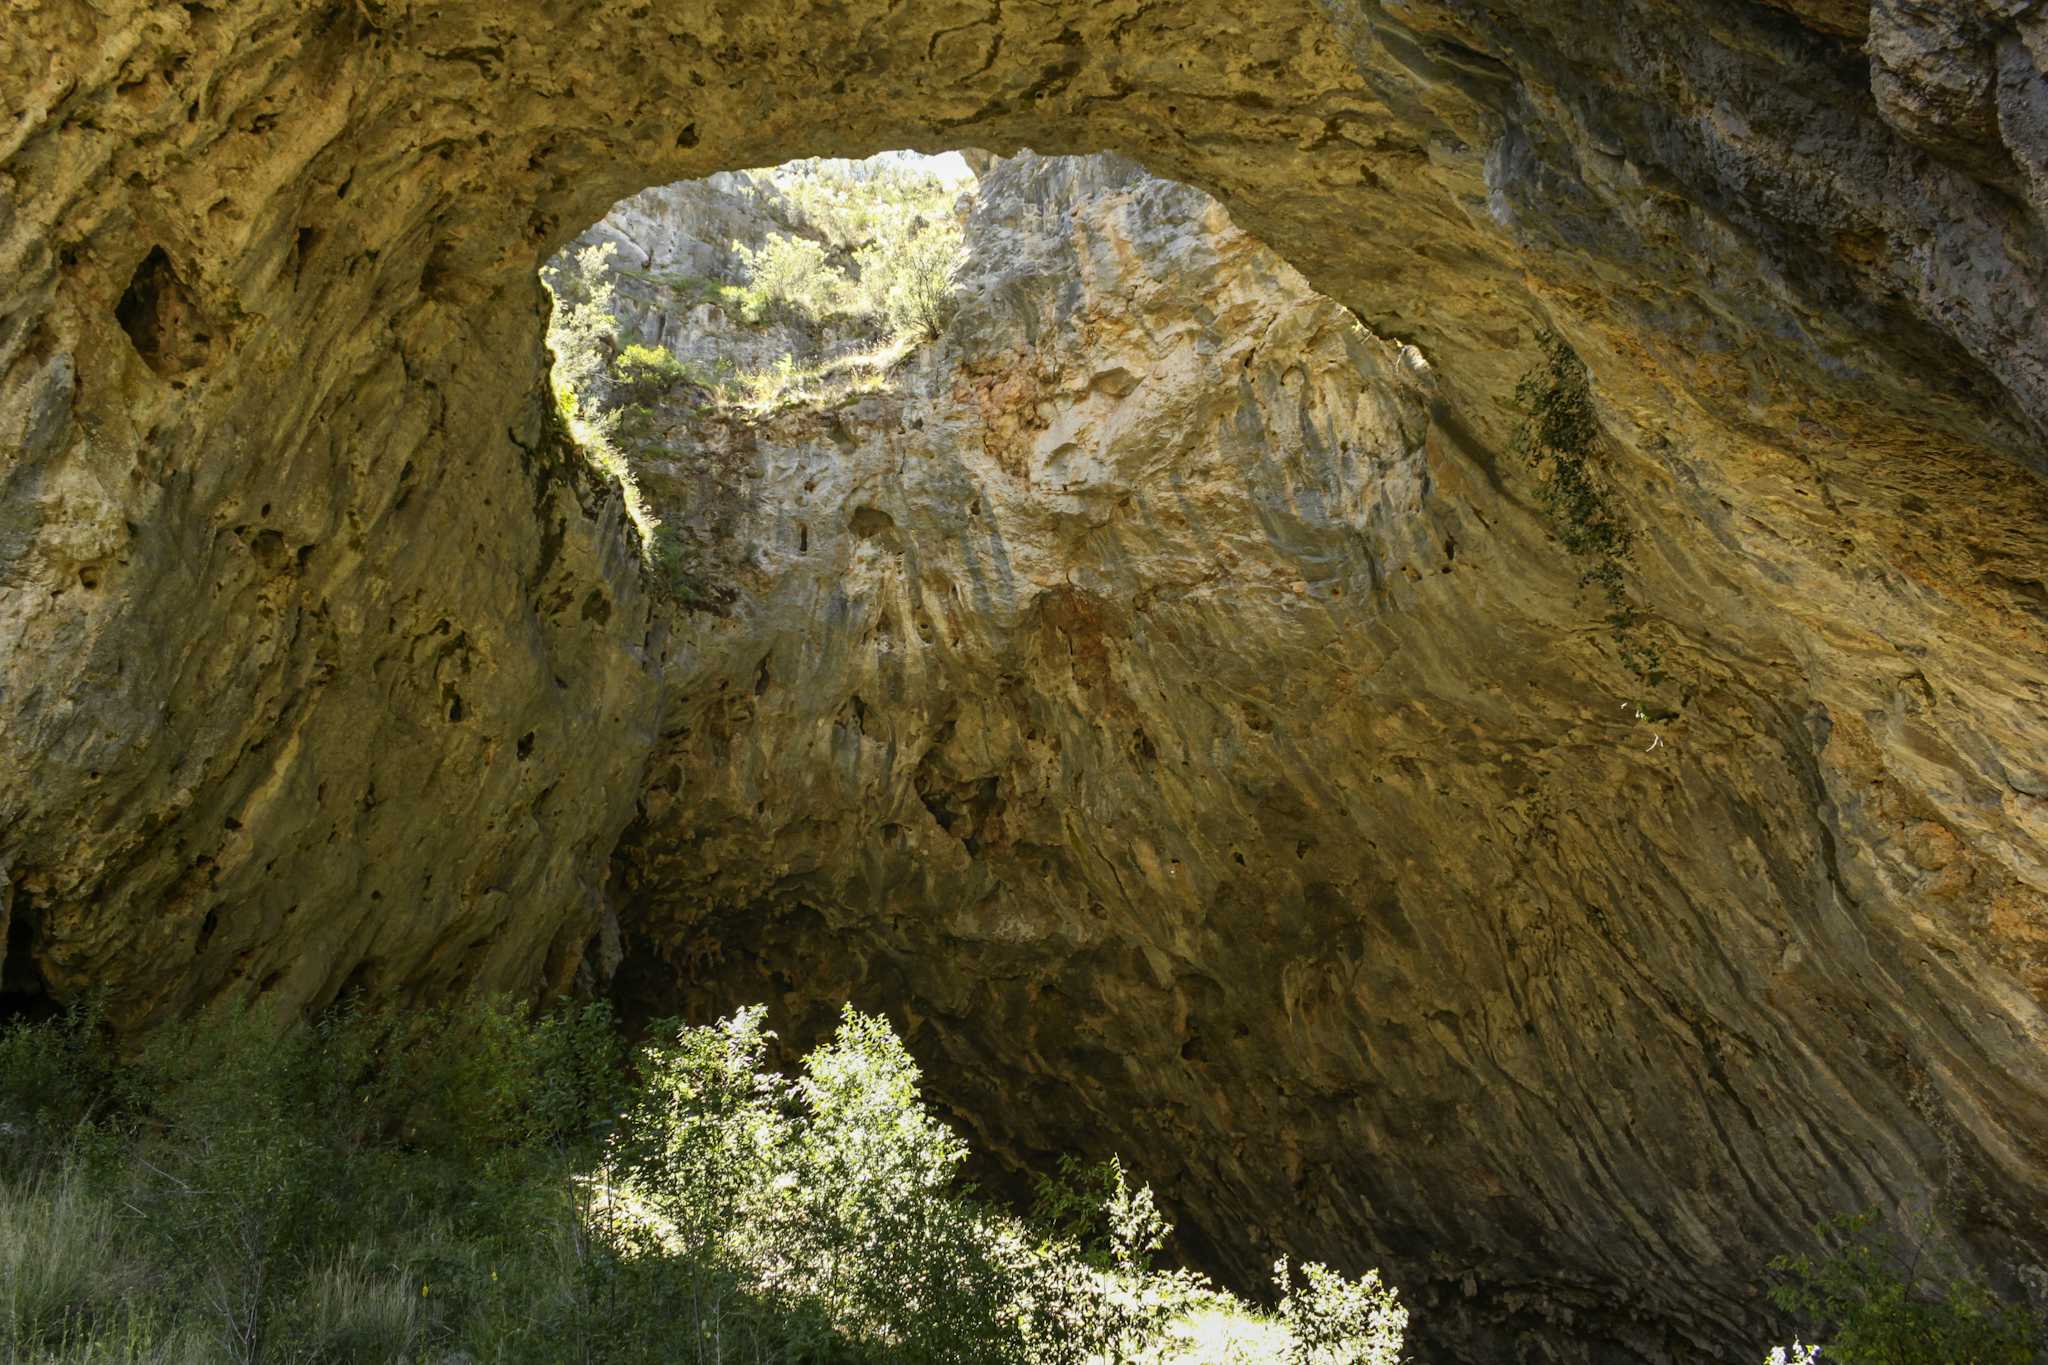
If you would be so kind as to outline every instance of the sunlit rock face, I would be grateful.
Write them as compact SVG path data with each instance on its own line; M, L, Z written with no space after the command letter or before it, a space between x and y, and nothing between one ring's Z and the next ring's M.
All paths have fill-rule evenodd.
M552 259L556 268L573 268L587 248L609 248L602 274L611 284L619 345L661 346L708 376L764 368L777 356L801 348L807 340L780 326L747 327L735 308L720 303L718 285L746 279L743 251L759 248L770 234L795 232L795 216L771 183L730 172L697 181L651 188L620 202Z
M2039 1261L2048 1168L2048 756L2043 179L2043 15L2019 6L1767 3L1118 3L1065 7L269 3L159 7L38 0L0 28L0 897L8 998L43 1003L101 984L134 1027L225 994L314 1005L352 984L390 994L596 984L608 909L640 946L628 974L687 1001L783 983L793 1011L845 989L909 1022L952 1104L1003 1154L1118 1145L1172 1186L1213 1265L1246 1270L1271 1243L1389 1265L1429 1330L1470 1358L1700 1359L1754 1327L1754 1265L1819 1211L1952 1195L1949 1223L2006 1275ZM1092 364L1088 315L1018 287L970 306L956 374L901 396L988 438L846 493L810 531L844 558L843 666L791 652L773 619L813 581L767 538L729 625L669 619L647 591L616 500L561 445L545 390L538 263L634 190L727 168L906 145L1120 151L1215 193L1236 221L1427 371L1334 322L1273 378L1280 336L1227 386L1194 379L1248 339L1194 311L1172 324L1212 343L1159 375ZM1506 452L1512 390L1548 323L1586 358L1671 683L1645 695L1544 535L1532 473ZM819 428L854 466L893 440L886 417ZM1109 350L1165 357L1141 292ZM771 645L739 672L717 650L757 629ZM938 496L987 487L979 530ZM836 676L869 712L817 711ZM795 819L847 797L801 848ZM952 622L927 563L963 593ZM810 738L767 727L826 714Z

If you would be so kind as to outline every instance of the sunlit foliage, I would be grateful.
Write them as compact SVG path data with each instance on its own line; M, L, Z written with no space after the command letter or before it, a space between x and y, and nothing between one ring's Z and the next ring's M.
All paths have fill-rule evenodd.
M1154 1265L1170 1231L1147 1188L1131 1184L1119 1163L1067 1167L1041 1190L1039 1222L982 1199L961 1176L966 1146L923 1105L917 1065L884 1020L850 1010L793 1077L774 1071L758 1006L711 1025L657 1024L632 1062L602 1005L538 1015L489 1002L424 1013L345 1009L309 1025L232 1012L161 1034L140 1056L116 1061L90 1016L0 1031L0 1124L21 1140L0 1184L0 1357L33 1365L127 1362L530 1362L1097 1365L1381 1357L1287 1356L1286 1331L1188 1273ZM1377 1284L1327 1275L1307 1288L1326 1305L1295 1317L1342 1328L1352 1295Z

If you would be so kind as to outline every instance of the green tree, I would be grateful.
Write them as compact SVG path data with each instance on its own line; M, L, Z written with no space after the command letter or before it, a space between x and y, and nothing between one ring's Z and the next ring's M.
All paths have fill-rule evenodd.
M882 238L856 252L855 261L859 273L858 290L866 311L879 318L890 333L933 341L942 336L953 311L953 287L963 252L960 226L949 219L917 222L904 230Z
M575 415L579 404L591 406L617 346L617 325L613 310L615 293L609 264L616 247L605 241L579 250L563 264L542 271L553 303L546 340L554 356L551 374L557 401L565 415Z
M785 321L817 323L847 311L849 284L843 273L829 263L823 243L793 234L770 234L758 249L735 243L747 279L740 295L748 322Z

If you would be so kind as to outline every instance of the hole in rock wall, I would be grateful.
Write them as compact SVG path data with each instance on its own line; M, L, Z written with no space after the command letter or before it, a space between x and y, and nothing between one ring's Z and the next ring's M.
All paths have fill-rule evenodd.
M585 454L621 485L641 554L657 589L690 611L726 611L737 595L735 552L751 489L750 429L783 413L816 413L824 439L844 446L852 439L830 414L846 402L901 389L907 374L928 363L950 316L976 178L965 155L893 152L861 161L811 159L652 189L623 201L542 268L554 305L549 335L555 400ZM888 515L868 506L851 513L853 525L872 536ZM809 546L809 528L800 524L791 533L798 547Z
M41 971L33 959L38 913L26 889L15 883L0 865L0 955L0 1013L0 1023L11 1019L46 1017L57 1010Z
M1536 923L1618 974L1602 922L1524 865L1623 866L1614 884L1650 885L1662 866L1555 818L1664 781L1676 759L1645 754L1643 688L1605 639L1613 609L1535 510L1501 494L1420 353L1376 336L1198 193L1117 158L1020 155L798 163L647 190L624 201L546 264L555 405L586 455L619 489L646 593L588 598L591 620L651 610L658 625L664 729L608 878L609 918L588 963L629 1017L711 1020L760 1001L790 1060L830 1034L844 1005L888 1015L925 1071L926 1092L979 1156L982 1186L1019 1199L1064 1156L1125 1158L1177 1223L1175 1254L1237 1289L1261 1293L1281 1252L1360 1270L1379 1264L1440 1312L1418 1314L1418 1340L1486 1319L1512 1338L1532 1280L1620 1286L1569 1302L1626 1338L1639 1306L1602 1260L1604 1235L1542 1225L1526 1162L1552 1112L1539 1101L1497 1127L1469 1118L1522 1102L1462 1063L1475 1017L1511 1019L1518 1066L1579 1028L1570 994L1489 995L1487 982L1564 970L1524 959ZM1683 1023L1627 1014L1613 1081L1661 1112L1693 1103ZM1713 1286L1675 1289L1660 1312L1682 1321L1726 1306ZM1583 386L1551 385L1552 408L1583 413ZM1594 1174L1569 1197L1598 1208L1609 1182ZM1675 1128L1659 1156L1684 1160L1697 1144ZM1587 432L1586 486L1610 491ZM1589 694L1610 719L1582 744Z
M159 376L170 377L183 374L204 364L211 352L215 332L163 247L155 245L138 264L116 308L116 319L147 366Z

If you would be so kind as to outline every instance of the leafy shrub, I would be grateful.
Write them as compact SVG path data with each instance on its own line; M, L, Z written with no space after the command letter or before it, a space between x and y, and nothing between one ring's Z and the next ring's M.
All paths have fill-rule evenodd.
M569 1173L599 1149L622 1071L616 1033L601 1006L532 1019L504 1004L484 1002L453 1009L408 1012L340 1010L306 1028L255 1013L222 1012L158 1035L135 1059L118 1065L103 1047L88 1059L94 1116L39 1173L8 1183L0 1207L0 1262L28 1243L35 1273L7 1274L11 1345L33 1338L66 1359L201 1348L208 1361L386 1358L360 1343L452 1335L457 1329L425 1289L429 1271L532 1238L532 1228L574 1213ZM0 1057L43 1056L64 1044L59 1024L0 1029Z
M1805 1256L1776 1258L1771 1267L1784 1278L1769 1294L1778 1306L1809 1321L1820 1338L1820 1359L1832 1365L2030 1365L2042 1345L2042 1322L2027 1308L2004 1302L1951 1252L1931 1243L1932 1229L1922 1228L1916 1243L1905 1243L1888 1231L1875 1212L1867 1212L1818 1227L1817 1235L1842 1242L1837 1250L1817 1261Z
M1763 1365L1819 1365L1819 1347L1809 1346L1795 1340L1790 1347L1781 1346L1773 1347L1766 1355Z
M788 163L755 175L773 185L804 228L831 246L846 250L902 233L904 225L948 216L957 191L938 177L916 167L877 158L860 163L813 158Z
M747 321L758 323L770 321L820 322L844 311L850 295L846 277L827 261L826 246L812 239L786 234L770 234L758 249L735 243L736 254L742 259L746 280L739 295Z
M72 1006L62 1016L39 1025L0 1029L0 1175L24 1176L33 1173L62 1149L90 1116L106 1087L106 1061L97 1002L87 1001Z
M952 284L962 255L962 233L950 210L950 193L936 177L894 168L811 161L794 163L770 173L812 235L771 234L759 249L735 244L748 280L739 292L747 320L817 323L840 318L881 334L937 340L950 316ZM834 255L851 260L852 275L831 263Z
M878 318L894 334L928 340L941 338L953 312L953 283L963 255L961 228L948 218L914 224L905 231L880 239L856 252L855 261L859 274L856 290L865 311Z
M709 1027L661 1026L662 1043L643 1057L644 1086L616 1145L621 1187L643 1203L648 1218L624 1232L624 1243L645 1254L655 1240L683 1247L696 1274L681 1289L696 1302L723 1279L775 1284L840 1333L904 1361L1024 1360L999 1225L952 1190L965 1147L921 1108L915 1064L883 1021L848 1010L835 1037L805 1059L802 1076L792 1082L763 1069L768 1035L757 1006Z
M553 304L546 340L555 360L550 371L558 403L569 414L593 401L616 345L617 324L613 312L615 292L609 266L615 247L612 243L597 243L542 271Z
M1381 1284L1376 1270L1351 1280L1319 1263L1303 1263L1297 1285L1285 1256L1274 1264L1274 1281L1280 1293L1279 1315L1290 1336L1289 1365L1398 1365L1408 1317L1392 1288Z
M0 1028L0 1057L24 1062L4 1079L15 1104L54 1104L36 1088L89 1078L83 1117L34 1169L0 1181L0 1356L32 1364L468 1360L504 1365L567 1361L630 1365L881 1365L1096 1365L1180 1359L1176 1321L1192 1314L1252 1316L1196 1276L1152 1267L1169 1231L1147 1188L1132 1186L1119 1163L1065 1168L1045 1189L1040 1229L979 1198L961 1176L966 1147L923 1106L915 1061L883 1020L850 1011L793 1078L773 1072L759 1006L709 1026L658 1025L630 1066L610 1014L600 1005L535 1015L500 1001L420 1011L342 1008L304 1026L256 1012L219 1012L161 1034L132 1059L117 1063L97 1032L54 1023ZM1331 1306L1299 1318L1318 1331L1348 1310L1314 1279Z
M1131 1188L1119 1158L1113 1157L1091 1166L1063 1157L1058 1175L1038 1182L1031 1220L1048 1235L1033 1291L1031 1325L1037 1359L1056 1365L1136 1360L1165 1338L1172 1323L1188 1315L1211 1290L1203 1278L1184 1271L1155 1271L1154 1258L1163 1247L1172 1228L1159 1213L1150 1187Z
M652 347L634 343L622 350L612 364L614 388L619 402L630 404L648 404L656 401L688 380L691 376L683 362L665 347Z

